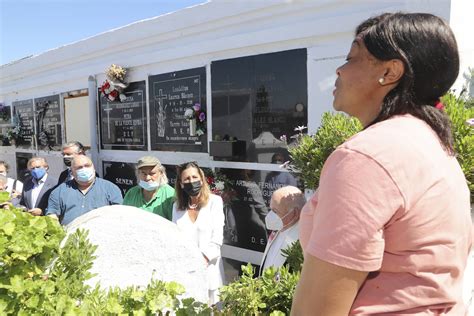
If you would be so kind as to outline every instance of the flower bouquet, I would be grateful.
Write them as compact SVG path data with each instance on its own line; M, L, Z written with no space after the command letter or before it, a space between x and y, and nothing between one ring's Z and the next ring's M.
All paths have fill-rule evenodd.
M206 115L204 111L199 103L197 103L192 107L185 110L184 117L189 120L190 132L190 136L200 136L206 133Z
M231 182L225 175L218 171L214 172L213 170L209 169L205 169L204 173L205 173L206 180L212 193L220 196L223 200L224 205L229 205L234 198L235 200L236 194Z
M126 98L125 94L122 93L124 89L129 85L125 82L125 78L127 73L126 69L118 65L112 64L106 71L107 78L100 88L101 95L105 97L110 101L114 101L118 98L120 102L125 102Z

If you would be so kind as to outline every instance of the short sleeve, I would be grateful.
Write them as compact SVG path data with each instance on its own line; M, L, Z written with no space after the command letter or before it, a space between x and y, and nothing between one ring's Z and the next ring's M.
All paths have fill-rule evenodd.
M59 186L52 190L52 191L48 199L48 203L46 211L46 215L55 215L59 218L61 218L60 200L61 186Z
M119 187L114 184L110 182L109 183L109 205L113 205L122 204L123 200L121 191L120 191Z
M402 195L389 174L382 166L369 156L340 146L328 159L323 168L318 191L318 200L312 221L312 227L308 243L305 248L305 252L330 263L347 268L362 271L375 271L381 267L385 245L384 236L384 227L392 217L404 204Z
M168 187L166 193L164 196L164 200L162 204L162 208L164 216L164 218L168 219L168 220L172 221L173 207L175 196L174 198L175 193L174 189L172 187Z
M135 202L137 193L137 186L135 186L131 188L125 193L122 204L124 205L133 206L137 206Z

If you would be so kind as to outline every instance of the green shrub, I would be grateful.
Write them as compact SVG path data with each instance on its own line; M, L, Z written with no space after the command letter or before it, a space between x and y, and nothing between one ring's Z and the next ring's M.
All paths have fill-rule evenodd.
M467 123L467 120L474 118L474 108L468 102L472 103L472 99L464 98L463 95L457 97L449 92L448 94L443 97L442 102L444 103L446 112L450 118L452 126L452 131L454 139L454 146L457 158L465 175L471 194L471 201L474 201L474 128Z
M257 278L253 278L254 272L254 268L249 264L246 266L242 266L243 275L238 280L220 289L220 298L223 304L223 309L221 312L226 315L289 315L293 296L300 274L298 273L290 273L286 267L277 268L273 267L265 269L263 275Z
M282 254L286 259L286 263L290 272L301 272L302 267L304 259L303 254L302 248L299 240L298 240L294 242L290 245L290 246L285 249L280 250Z
M190 298L180 300L178 296L184 293L184 287L175 282L167 282L152 280L148 286L143 288L131 286L124 289L116 288L105 290L98 285L92 289L84 282L94 276L90 272L93 263L96 247L89 242L86 231L78 230L69 236L61 249L60 244L66 234L57 221L48 217L35 217L14 207L11 210L0 210L0 315L164 315L171 312L181 315L211 315L211 307ZM8 195L0 194L0 204L8 200Z
M327 112L323 114L321 124L315 135L305 135L301 134L297 136L297 146L291 147L289 149L290 156L292 160L292 168L302 180L306 188L310 189L314 189L318 188L321 171L325 161L334 150L347 139L362 129L362 127L358 120L354 118L350 118L343 114Z

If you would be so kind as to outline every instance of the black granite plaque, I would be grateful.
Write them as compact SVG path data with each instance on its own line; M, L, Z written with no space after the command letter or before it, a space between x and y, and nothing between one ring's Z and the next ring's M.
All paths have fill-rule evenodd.
M212 78L212 122L213 140L217 141L238 139L246 142L245 156L222 157L214 156L215 160L219 159L250 162L269 163L272 155L278 152L286 152L287 144L279 139L285 135L289 141L292 135L296 134L295 128L302 125L307 126L307 49L294 50L244 57L213 62L211 66Z
M41 149L56 150L60 150L62 143L61 115L60 108L59 95L48 96L39 98L35 98L35 108L36 130L36 134L38 146Z
M136 165L135 163L103 161L103 165L104 179L110 181L118 186L121 190L123 196L131 188L137 184L136 173L135 174Z
M176 167L175 165L163 165L163 167L165 167L166 174L168 179L168 184L174 188L177 176L177 172Z
M14 110L15 116L14 123L19 124L20 128L20 133L16 141L16 146L23 148L30 148L33 146L34 128L34 119L35 119L33 107L33 100L32 99L28 100L16 101L12 103Z
M0 102L0 125L5 124L10 124L11 122L11 107L6 105L5 104Z
M108 149L131 150L147 150L146 101L146 85L145 81L131 83L123 92L126 97L125 101L121 102L117 99L116 101L110 101L104 96L99 96L101 140L101 149Z
M150 99L151 145L151 150L195 151L202 152L207 151L207 142L206 134L191 136L189 120L185 118L185 111L198 103L205 113L206 111L206 73L204 67L198 68L157 75L151 76L149 78ZM207 117L203 123L206 126Z
M265 225L265 218L270 208L270 203L271 197L274 191L286 185L298 186L299 180L289 173L285 172L222 168L215 171L227 178L227 183L231 185L226 185L223 193L221 193L224 203L225 224L224 231L224 244L232 245L237 247L259 251L264 251L266 245L268 232Z
M16 152L15 154L17 171L16 173L17 177L15 178L24 183L27 181L30 176L30 173L27 167L27 164L29 160L33 157L33 153Z

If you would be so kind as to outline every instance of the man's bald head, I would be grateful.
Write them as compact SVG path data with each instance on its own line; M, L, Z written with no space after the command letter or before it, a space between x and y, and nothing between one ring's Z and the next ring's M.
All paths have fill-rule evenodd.
M300 212L306 202L304 195L299 189L293 186L285 186L273 192L270 204L270 208L282 219L284 226L290 225L290 222L294 222L298 221ZM291 216L291 215L284 217L293 210L295 215Z
M71 167L73 170L77 170L79 169L85 165L89 166L87 167L93 166L92 160L88 157L84 155L76 155L78 156L74 156L73 161L72 159Z

